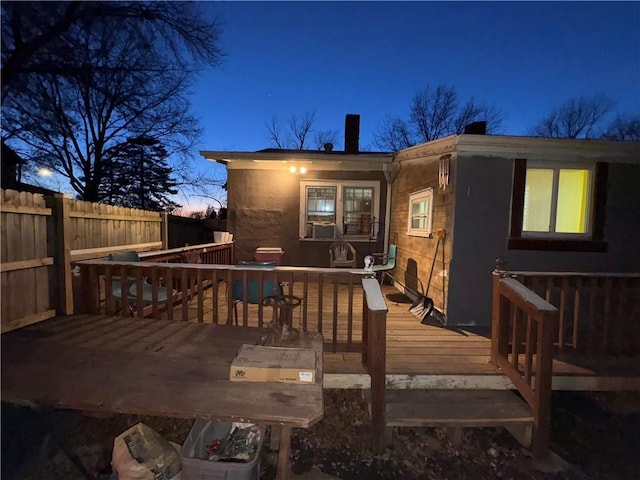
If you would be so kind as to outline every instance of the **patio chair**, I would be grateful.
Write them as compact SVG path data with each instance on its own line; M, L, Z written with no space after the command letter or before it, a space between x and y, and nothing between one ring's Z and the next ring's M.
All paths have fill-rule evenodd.
M133 316L134 307L137 302L137 283L135 277L128 277L129 283L129 288L127 294L127 302L130 314ZM140 258L136 251L129 251L121 253L114 253L109 255L109 261L132 262L140 262ZM112 295L123 307L122 281L120 277L112 277ZM144 306L153 303L153 286L144 278L142 285L142 294ZM157 289L157 299L158 303L166 303L169 298L169 288L159 286ZM172 289L172 297L176 294L176 290Z
M373 256L381 259L382 263L378 264L374 264L372 268L377 277L379 275L379 281L381 285L386 274L392 281L393 279L390 272L395 269L396 263L397 245L389 245L388 253L374 253Z
M235 324L238 325L238 317L237 304L246 302L248 304L259 305L265 297L271 296L275 294L283 295L283 288L281 284L277 284L272 280L263 280L262 285L262 299L260 296L259 287L260 285L258 280L248 279L246 295L245 294L242 280L234 280L232 286L232 293L234 313ZM262 268L271 268L277 266L277 262L243 261L239 261L238 265L259 269Z
M337 242L333 242L329 245L330 267L333 268L356 268L356 250L349 242L343 241L339 241Z

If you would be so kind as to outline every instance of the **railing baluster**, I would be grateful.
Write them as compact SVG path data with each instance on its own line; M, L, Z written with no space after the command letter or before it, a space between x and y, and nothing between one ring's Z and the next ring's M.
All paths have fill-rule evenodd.
M513 366L516 370L519 370L519 354L518 323L518 319L520 315L519 311L516 306L513 306L512 311L512 322L511 357L512 355L511 362Z
M318 332L322 334L323 332L323 320L322 322L323 305L324 275L319 275L318 282L318 314L317 318Z
M350 352L353 342L353 297L354 291L353 276L349 273L348 296L348 308L347 331L347 347Z
M182 309L182 321L189 321L189 302L191 294L191 285L189 271L185 268L181 268L181 285L182 295L181 299Z
M204 323L204 296L205 294L202 270L198 269L196 273L197 294L198 300L197 314L199 323Z
M588 329L588 349L589 353L594 354L596 350L596 345L597 341L596 337L597 333L596 314L596 302L598 279L594 277L590 283L589 292Z
M535 332L533 331L535 328L534 321L530 315L526 315L526 329L525 352L524 379L527 384L531 384L532 372L532 366L533 354L535 350L534 340L535 338Z
M604 357L609 351L610 330L609 326L610 324L610 318L612 310L611 306L612 286L612 277L606 277L604 281L605 282L604 289L604 314L602 320L602 326L601 339L600 352Z
M104 278L105 288L105 315L113 315L115 310L115 304L113 296L113 285L112 266L108 265L105 268L105 274Z
M338 319L338 285L340 278L338 275L332 277L333 283L333 318L332 341L332 352L336 354L337 348L337 341Z
M564 351L565 347L565 339L564 330L565 326L564 321L566 298L568 287L568 280L566 277L561 279L560 296L559 314L558 327L558 347L559 351Z
M166 271L165 282L166 280L167 295L168 299L167 304L167 319L171 321L173 318L175 298L173 294L173 275L172 268L167 268Z
M152 288L152 316L157 319L159 310L158 299L158 275L159 273L157 268L152 268L150 276Z
M120 266L119 273L121 281L121 310L120 314L122 317L126 317L130 316L130 307L128 297L128 292L131 285L126 266Z
M576 279L574 299L573 322L573 327L572 338L573 348L577 350L579 349L578 338L580 326L581 299L582 280L581 276Z
M138 319L144 319L144 291L142 269L139 265L135 267L136 279L136 315ZM127 289L127 294L129 292Z
M309 293L308 289L309 281L309 274L304 272L303 277L303 294L302 317L303 331L308 331L308 326L307 322L308 320L308 297Z

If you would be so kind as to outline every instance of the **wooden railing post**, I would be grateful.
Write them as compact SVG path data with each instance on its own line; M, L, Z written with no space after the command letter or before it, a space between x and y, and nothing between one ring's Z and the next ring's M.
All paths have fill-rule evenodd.
M367 367L371 381L371 412L373 449L382 450L385 444L386 410L386 322L387 308L379 285L376 279L364 278L362 282L367 310L367 334L366 347L368 351L367 356Z
M557 312L544 312L538 323L537 334L536 364L535 375L535 388L534 392L535 398L534 418L533 449L534 457L540 459L548 454L550 436L552 381L552 371L554 350L554 334L557 328L556 324Z
M100 309L98 279L97 271L95 266L80 265L76 267L73 276L78 281L74 282L76 290L76 299L75 314L98 314Z
M501 272L495 270L492 275L493 287L491 337L491 361L494 365L498 365L498 355L504 354L508 351L509 331L509 301L500 294L500 284Z
M58 315L70 315L74 313L73 279L72 275L71 258L71 240L69 203L69 199L64 198L63 194L57 193L47 198L51 203L51 208L53 213L54 225L52 236L52 242L54 246L54 250L53 254L54 260L57 289L56 300L56 311Z

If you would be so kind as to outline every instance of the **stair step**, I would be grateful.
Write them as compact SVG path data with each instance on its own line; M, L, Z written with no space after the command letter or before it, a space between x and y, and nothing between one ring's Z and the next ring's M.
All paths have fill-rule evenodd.
M520 398L510 391L498 390L386 390L386 426L454 427L486 427L522 425L531 425L533 417L530 407Z

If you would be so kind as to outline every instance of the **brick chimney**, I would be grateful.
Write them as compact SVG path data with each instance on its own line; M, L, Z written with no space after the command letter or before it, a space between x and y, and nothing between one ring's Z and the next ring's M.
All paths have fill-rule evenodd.
M469 124L464 127L464 134L486 135L486 121L476 121Z
M360 114L347 114L345 121L345 136L344 149L345 153L350 154L358 153L359 149L359 138Z

